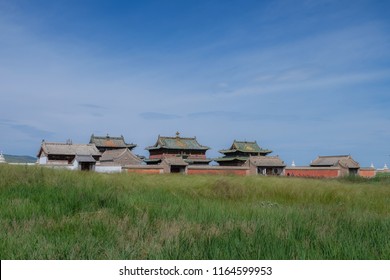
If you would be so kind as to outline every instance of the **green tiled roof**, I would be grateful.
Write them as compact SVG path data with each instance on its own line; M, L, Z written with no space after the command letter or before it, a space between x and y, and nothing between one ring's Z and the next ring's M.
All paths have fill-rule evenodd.
M214 161L219 162L225 162L237 160L240 161L246 161L250 158L248 157L222 157L218 158L215 158Z
M107 136L96 136L92 133L90 140L90 144L95 144L98 148L102 147L115 148L127 148L131 149L137 146L137 145L132 143L130 144L126 143L124 138L122 135L119 137L115 137L109 136L107 133Z
M195 137L193 138L185 138L177 136L175 137L167 137L159 136L157 141L155 145L147 147L146 150L152 150L164 148L165 149L186 150L201 150L205 151L211 148L204 146L199 144Z
M255 142L239 141L234 140L234 141L230 149L224 150L220 150L219 152L224 154L229 153L239 152L250 153L263 153L267 154L272 152L272 151L267 149L263 149L259 147L256 141Z

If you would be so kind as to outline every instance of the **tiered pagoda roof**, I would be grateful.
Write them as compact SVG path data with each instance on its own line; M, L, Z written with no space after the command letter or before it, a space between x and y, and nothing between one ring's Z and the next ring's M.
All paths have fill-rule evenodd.
M239 141L235 140L230 148L231 149L221 150L219 152L226 155L229 154L241 153L245 154L258 155L264 155L268 154L272 152L271 150L265 149L260 148L256 141L252 142L244 141Z
M189 164L209 164L212 160L206 158L206 151L210 149L209 147L201 145L197 140L196 137L181 137L178 131L175 137L158 136L156 143L152 146L144 148L150 152L150 158L143 160L148 164L157 164L161 162L165 159L175 157L180 158L184 161Z
M151 150L167 149L170 150L195 150L206 151L210 149L209 147L199 144L197 140L196 141L196 137L190 138L179 137L179 133L176 133L176 137L170 137L160 136L159 134L156 144L152 146L146 147L145 149L150 151Z
M219 150L220 153L224 154L224 157L220 157L213 160L222 164L230 162L244 163L248 160L250 156L265 156L273 151L261 148L256 141L252 142L244 141L240 141L234 140L233 143L229 149Z

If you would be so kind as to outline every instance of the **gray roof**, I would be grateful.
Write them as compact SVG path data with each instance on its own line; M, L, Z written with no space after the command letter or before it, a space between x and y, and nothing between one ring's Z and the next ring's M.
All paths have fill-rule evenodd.
M163 160L163 162L168 164L169 165L173 165L186 166L189 164L182 159L184 158L178 157L168 157Z
M124 156L127 156L129 163L134 164L139 164L143 161L135 155L127 148L123 148L121 149L107 150L104 152L103 153L100 159L101 162L107 162L109 161L114 162Z
M261 167L284 167L287 165L277 156L251 156L249 159L251 164Z
M90 163L94 163L97 161L90 155L76 155L75 159L73 160L81 163L83 162Z
M211 159L207 159L209 158L204 159L192 158L187 158L183 160L188 163L201 163L208 164L213 160Z
M249 157L221 157L217 158L212 159L217 162L226 162L238 160L236 161L244 161L244 162L248 160Z
M352 159L353 158L349 155L339 155L335 156L319 156L309 165L314 166L336 166L340 165L341 167L350 168L360 168L359 163Z
M46 155L86 155L99 156L101 155L99 151L94 144L84 144L60 143L48 142L42 141L41 146L38 156L39 157L43 151Z

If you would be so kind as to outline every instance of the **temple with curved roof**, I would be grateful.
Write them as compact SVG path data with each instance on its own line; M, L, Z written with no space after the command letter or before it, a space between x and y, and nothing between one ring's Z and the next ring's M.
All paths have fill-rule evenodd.
M229 149L219 150L220 154L221 153L225 155L223 157L215 158L214 161L218 162L222 166L240 166L246 163L250 156L265 156L273 152L268 149L264 149L259 146L256 141L252 142L244 141L240 141L234 140L233 143Z
M187 164L191 165L200 164L208 164L212 161L206 157L206 153L210 148L202 145L197 141L196 137L181 137L179 132L177 132L176 136L172 137L158 136L156 143L152 146L144 148L149 151L150 155L148 159L144 159L147 164L158 164L162 162L165 158L169 158L178 157L182 158L182 165Z
M108 135L104 136L96 136L92 133L89 144L95 144L98 150L102 153L108 150L122 149L126 148L130 150L134 149L137 145L132 143L126 143L124 138L122 134L120 137L113 137Z

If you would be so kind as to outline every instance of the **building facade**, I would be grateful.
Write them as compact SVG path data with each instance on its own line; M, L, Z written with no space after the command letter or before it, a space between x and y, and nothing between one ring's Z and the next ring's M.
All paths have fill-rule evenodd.
M311 162L310 166L303 166L299 167L295 166L289 167L285 169L285 175L290 176L304 177L323 178L335 178L344 176L365 174L366 175L370 174L367 172L360 173L360 167L359 163L354 160L350 155L338 155L334 156L319 156Z
M280 156L250 156L246 163L245 162L245 166L248 166L250 170L250 174L255 175L260 175L271 176L269 175L277 176L284 175L284 172L286 165L279 157Z
M222 150L218 151L223 154L223 157L216 158L213 160L217 162L221 166L244 166L251 156L265 156L272 152L271 150L260 148L256 141L252 142L244 141L238 141L234 140L233 143L229 149Z
M124 138L122 134L120 137L112 137L107 134L106 136L95 136L93 133L90 138L90 144L94 144L101 153L110 150L122 149L126 148L130 150L134 149L137 145L132 143L130 144L126 143Z
M169 165L172 172L179 172L183 173L185 170L185 166L190 165L207 165L212 161L206 157L206 153L210 148L202 145L197 141L196 137L189 138L187 137L180 137L180 134L177 132L175 137L169 137L159 136L155 144L146 148L149 152L149 158L144 160L149 165L161 164L163 163Z
M112 165L122 166L133 165L138 165L142 164L143 161L138 157L131 152L128 148L121 148L123 149L118 149L108 150L104 151L100 159L100 165L107 165L105 166Z
M43 165L62 168L84 170L94 170L97 161L99 161L101 154L98 150L94 144L74 144L70 141L64 143L54 142L50 142L42 141L41 146L37 155L38 159L38 164Z
M335 156L319 156L309 165L312 167L336 167L340 168L340 176L353 175L358 175L358 174L360 167L359 163L352 159L353 158L349 155L339 155Z

